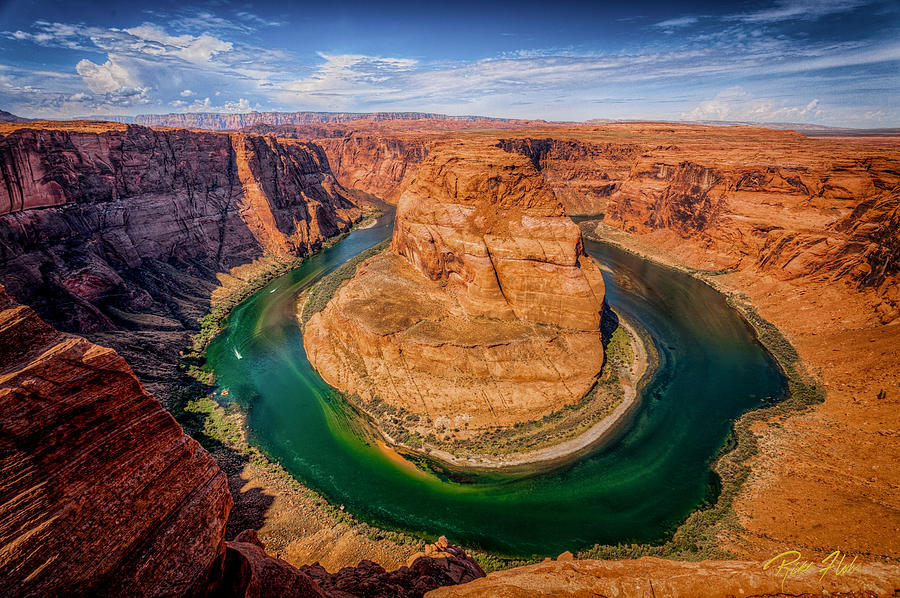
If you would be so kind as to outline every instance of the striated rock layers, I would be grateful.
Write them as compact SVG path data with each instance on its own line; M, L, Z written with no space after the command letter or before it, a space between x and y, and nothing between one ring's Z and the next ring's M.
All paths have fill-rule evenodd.
M427 140L415 137L386 137L382 135L352 135L319 140L315 142L322 147L328 156L330 166L336 177L346 187L360 189L373 194L391 203L396 203L405 188L415 179L419 165L427 155L431 144Z
M888 322L900 318L900 294L896 290L900 268L900 151L889 142L814 140L792 132L745 127L712 128L685 125L638 123L556 133L553 138L525 137L500 139L498 146L528 156L539 167L570 213L587 213L605 216L605 222L624 230L653 238L653 242L714 270L731 269L766 273L783 280L841 281L861 289L874 289L880 297L876 306L881 321Z
M598 329L604 304L604 285L598 267L584 255L579 229L567 218L561 205L527 158L491 147L449 144L433 150L421 166L416 180L400 199L391 249L361 264L355 277L341 288L325 310L308 320L304 340L310 361L330 384L367 402L376 398L436 422L446 417L471 430L532 420L579 401L593 387L605 359Z
M132 314L152 314L167 327L186 325L209 304L192 307L197 296L208 298L216 274L266 255L299 256L320 246L325 239L349 228L362 214L331 174L323 151L316 145L241 134L219 134L178 130L159 131L137 126L109 125L107 131L77 123L55 123L52 128L23 125L0 130L0 277L13 297L35 308L45 319L67 331L82 332L109 330L133 325Z
M243 532L232 542L225 542L225 523L232 505L226 477L213 460L142 387L124 360L111 350L58 331L41 320L32 309L15 303L0 286L0 483L0 593L4 596L227 596L243 597L418 596L441 585L467 582L484 575L478 565L459 548L444 543L390 574L368 560L330 575L317 565L298 569L267 554L254 532Z
M0 484L0 594L5 596L94 595L122 596L202 594L215 577L225 556L224 529L231 501L225 476L210 457L153 398L146 394L128 366L114 351L59 332L40 320L30 308L15 304L0 287Z

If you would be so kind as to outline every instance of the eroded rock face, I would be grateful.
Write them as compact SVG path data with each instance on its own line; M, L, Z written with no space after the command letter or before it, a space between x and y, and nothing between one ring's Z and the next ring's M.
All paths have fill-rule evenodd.
M0 490L0 594L38 596L62 595L143 596L203 594L217 576L225 555L224 531L231 500L225 476L211 458L142 387L122 358L113 351L71 335L60 333L39 319L32 309L14 303L0 288Z
M340 182L347 187L361 189L373 194L391 203L396 203L404 189L415 179L419 165L428 154L430 143L424 139L404 137L391 138L380 135L349 135L337 138L321 139L316 142L326 151L331 169Z
M576 330L597 330L604 300L604 285L597 266L584 256L579 229L566 216L560 203L531 164L522 158L508 159L494 148L467 147L461 151L445 150L423 163L415 184L406 191L398 206L392 249L429 279L446 283L449 293L456 296L467 315L538 322Z
M719 129L681 125L632 124L580 132L575 140L562 131L554 138L521 137L500 139L498 146L532 158L570 211L605 215L605 222L632 233L654 236L655 241L706 264L709 269L727 268L763 272L784 280L809 279L843 281L859 288L875 288L882 298L876 309L884 323L900 317L900 296L893 292L900 270L897 215L900 204L900 155L889 143L882 146L810 139L796 133L739 127ZM602 189L589 181L609 182Z
M59 125L59 129L18 129L0 137L0 275L11 296L35 308L45 319L69 332L93 332L121 327L122 314L154 314L177 327L191 320L184 307L192 300L170 300L172 294L207 295L218 273L266 255L301 255L319 247L325 239L349 228L362 214L331 174L324 154L319 146L297 142L280 142L268 137L117 126L104 131L81 130L78 125Z
M426 593L439 587L467 583L484 576L484 572L475 560L458 547L451 544L442 536L437 543L426 547L428 554L416 555L408 565L389 573L373 562L364 560L355 567L346 567L335 573L329 573L317 564L301 567L301 571L323 588L327 596L338 598L361 596L376 598L420 598Z
M449 146L434 150L420 167L417 180L400 199L391 250L366 261L358 268L356 277L341 288L327 308L308 322L304 340L310 361L331 385L368 401L379 399L435 422L448 419L471 430L537 419L566 405L578 402L594 384L605 359L598 328L604 304L604 286L598 267L583 254L580 233L528 159L490 147L470 146L463 148Z
M27 307L15 303L0 286L0 485L0 593L4 596L217 596L241 598L292 597L402 596L417 597L440 585L468 582L484 574L475 561L443 539L410 565L389 573L368 560L330 575L317 565L300 569L268 554L254 531L244 531L231 542L225 542L225 525L232 503L226 477L213 460L142 387L127 364L114 351L52 328Z
M593 143L580 140L524 137L501 139L497 145L506 151L513 151L528 157L542 174L570 215L602 213L609 198L629 175L633 161L644 149L643 144L631 143Z

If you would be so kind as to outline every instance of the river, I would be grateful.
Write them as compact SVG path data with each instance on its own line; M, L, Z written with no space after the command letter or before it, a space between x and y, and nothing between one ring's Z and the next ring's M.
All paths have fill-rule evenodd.
M236 401L248 412L249 439L299 480L362 519L383 527L431 537L444 533L452 542L514 556L553 555L599 543L650 542L659 540L715 491L716 481L710 467L735 418L784 393L785 381L777 365L722 295L696 279L601 243L585 241L586 251L603 266L609 305L641 324L651 335L660 357L659 369L643 391L643 402L628 431L615 443L550 471L509 474L478 474L461 484L424 471L377 448L367 427L308 364L295 314L296 297L305 288L358 253L391 236L394 214L388 213L371 228L356 230L335 246L313 256L299 268L278 278L240 305L230 314L226 328L207 349L207 366L215 372L217 386L229 393L221 401Z

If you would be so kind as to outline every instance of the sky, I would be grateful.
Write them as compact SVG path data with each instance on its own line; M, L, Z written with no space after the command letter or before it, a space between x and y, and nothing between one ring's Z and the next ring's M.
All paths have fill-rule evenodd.
M895 0L772 0L760 2L573 2L546 0L539 2L346 2L339 0L308 2L142 2L0 0L0 109L33 118L185 112L314 111L416 111L551 120L624 119L801 122L854 127L900 127L900 3Z

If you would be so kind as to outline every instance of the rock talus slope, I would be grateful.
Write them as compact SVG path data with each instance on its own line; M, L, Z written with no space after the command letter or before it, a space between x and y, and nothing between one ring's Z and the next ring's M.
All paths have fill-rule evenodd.
M311 362L329 383L368 402L376 398L432 420L451 417L471 429L512 424L540 417L581 399L594 385L604 360L598 325L604 305L604 286L598 267L584 255L579 232L528 160L493 148L448 146L433 150L419 169L417 179L400 199L391 249L363 263L322 313L314 315L307 325L304 342Z

